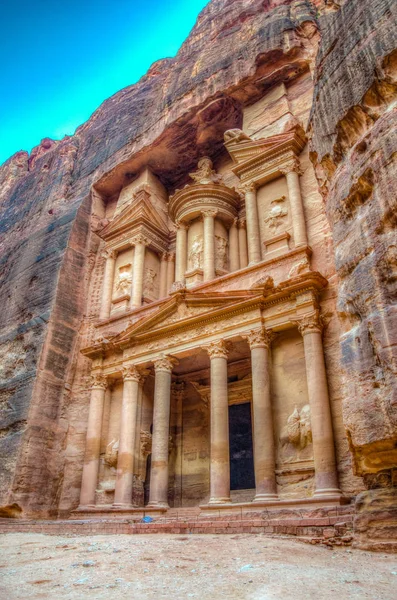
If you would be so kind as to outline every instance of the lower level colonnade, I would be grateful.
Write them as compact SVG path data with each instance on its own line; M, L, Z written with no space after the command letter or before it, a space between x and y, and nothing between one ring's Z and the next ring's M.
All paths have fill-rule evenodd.
M336 464L332 423L323 350L321 321L317 315L301 318L296 324L303 338L308 395L310 407L315 477L314 497L340 496ZM252 403L255 492L254 503L274 502L278 500L276 477L276 451L275 447L270 375L270 356L273 333L261 327L244 335L250 347L252 379ZM230 504L230 477L228 391L228 341L219 339L204 346L210 361L210 386L211 390L210 413L210 505ZM170 418L172 371L178 360L172 356L162 355L153 362L155 378L153 412L152 452L148 508L168 508ZM123 368L123 389L119 446L113 509L132 507L132 498L135 448L140 429L137 419L137 409L148 369L132 364L126 364ZM94 507L100 461L101 432L107 379L99 369L93 372L80 501L80 509Z

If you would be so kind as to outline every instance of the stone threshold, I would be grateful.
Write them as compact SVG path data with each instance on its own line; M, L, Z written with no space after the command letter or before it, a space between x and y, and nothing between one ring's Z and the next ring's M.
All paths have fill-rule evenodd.
M214 513L214 511L225 512L229 513L242 511L247 512L251 511L256 512L261 508L265 509L270 508L278 509L283 508L317 508L339 505L348 505L352 502L350 498L340 495L333 495L331 496L289 499L270 500L261 502L222 503L223 504L206 504L198 506L202 512L207 512Z

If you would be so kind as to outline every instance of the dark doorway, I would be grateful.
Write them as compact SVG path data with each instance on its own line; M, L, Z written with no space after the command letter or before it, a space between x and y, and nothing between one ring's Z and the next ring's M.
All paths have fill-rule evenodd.
M255 481L253 455L252 428L251 415L251 406L249 402L243 404L233 405L229 406L229 438L230 460L230 490L251 489L255 487Z
M147 458L146 467L146 474L144 484L144 506L146 506L149 501L150 490L150 486L151 464L151 454L149 454Z

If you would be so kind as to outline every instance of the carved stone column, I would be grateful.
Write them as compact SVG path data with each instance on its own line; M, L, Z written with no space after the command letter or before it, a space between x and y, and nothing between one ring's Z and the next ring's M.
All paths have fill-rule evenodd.
M187 233L188 225L180 221L177 221L176 226L177 226L176 241L176 249L175 282L185 283L185 275L187 268Z
M168 258L168 254L165 252L161 254L160 261L160 272L159 293L159 297L162 298L166 297L168 289L167 284L167 276Z
M306 246L308 242L303 203L301 193L299 176L300 174L300 168L298 160L290 163L287 168L281 172L286 176L291 214L291 218L293 229L295 247L302 246Z
M249 265L252 265L258 263L262 260L258 210L257 204L256 187L254 183L250 183L243 186L242 185L245 195L246 221L247 229L248 251Z
M314 497L340 494L336 465L333 430L327 383L322 340L322 327L321 318L317 312L311 316L305 317L298 322L298 328L303 337L308 390L309 401L310 405L316 489Z
M115 493L113 507L129 507L132 503L133 475L134 467L134 455L136 431L137 407L138 401L140 374L138 368L134 365L123 366L123 395L121 413L121 420L120 435Z
M145 248L147 244L147 240L141 236L137 236L133 241L134 246L135 248L134 253L133 276L131 306L132 308L136 308L142 305L143 286L144 274Z
M167 262L167 280L166 295L168 295L169 291L171 288L175 280L175 254L174 252L170 252L168 253Z
M230 502L230 476L229 443L228 400L227 359L228 354L224 340L219 340L210 344L205 348L210 358L211 372L211 423L210 442L211 446L210 469L210 504L220 504Z
M209 281L214 279L216 275L215 268L215 218L218 212L217 210L207 210L202 212L204 224L204 250L203 281Z
M155 507L168 508L168 490L169 432L170 410L171 375L173 367L177 360L164 355L154 362L155 374L155 383L153 417L152 456L151 469L149 507Z
M239 243L240 268L245 268L248 264L248 255L247 242L246 219L239 219L238 227Z
M270 388L269 358L272 333L260 329L251 331L247 337L251 352L252 374L252 405L254 440L254 460L256 491L254 502L262 502L268 500L278 500L275 472L275 457L274 432Z
M240 269L239 243L239 236L237 226L237 219L234 219L232 224L229 230L229 251L230 271L232 272L236 271Z
M175 506L182 506L182 484L183 472L182 473L183 458L183 400L185 396L185 382L178 382L173 385L172 392L175 403L175 419L174 428L175 444L175 469L174 492L174 502Z
M117 256L117 252L109 250L106 250L103 255L106 259L105 269L103 282L101 303L100 312L100 318L105 319L110 316L111 304L114 280L115 265Z
M107 385L107 378L100 372L92 374L91 391L91 395L89 411L85 453L80 498L80 508L95 506L95 493L97 488L101 439L101 430L105 397L105 393Z

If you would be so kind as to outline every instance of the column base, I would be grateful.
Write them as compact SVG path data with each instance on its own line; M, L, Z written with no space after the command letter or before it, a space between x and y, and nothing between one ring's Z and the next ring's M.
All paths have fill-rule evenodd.
M133 509L137 507L130 503L113 503L112 505L112 509Z
M158 502L154 501L148 503L145 508L152 509L168 509L170 508L167 502Z
M81 505L80 504L76 510L79 511L83 511L81 512L88 510L94 509L96 508L96 504L92 503L92 504Z
M270 494L257 494L253 500L252 502L255 503L261 503L265 502L270 501L270 502L279 501L279 498L277 494L272 494L268 493Z
M333 497L338 496L342 496L342 491L338 488L323 488L321 489L316 489L313 495L314 498L319 498L331 496Z
M209 502L207 503L210 505L229 504L231 504L231 498L229 497L223 497L221 498L210 498Z

